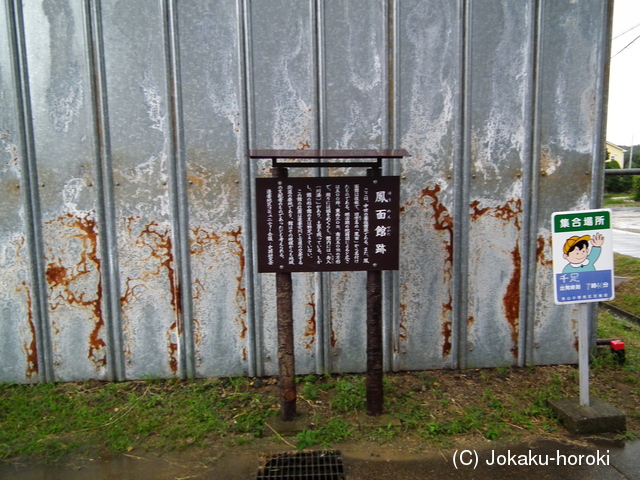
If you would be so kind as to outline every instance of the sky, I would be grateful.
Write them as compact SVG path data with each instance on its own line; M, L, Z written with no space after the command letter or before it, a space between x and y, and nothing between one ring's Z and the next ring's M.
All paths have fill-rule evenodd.
M614 6L610 70L607 130L606 140L617 145L623 145L640 144L640 37L640 0L614 0Z

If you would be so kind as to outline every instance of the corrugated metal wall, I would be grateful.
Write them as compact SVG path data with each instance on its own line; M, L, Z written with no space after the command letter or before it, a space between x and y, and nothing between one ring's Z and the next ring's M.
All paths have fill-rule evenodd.
M277 374L275 276L255 271L253 177L270 175L268 162L247 160L248 148L408 149L412 158L384 166L387 173L402 175L401 270L384 274L385 368L392 370L565 363L577 361L577 309L553 305L550 259L550 213L596 206L601 188L602 115L611 6L601 0L212 0L2 0L0 7L0 190L0 380L23 382L65 380ZM365 365L365 273L293 274L297 366L299 373L364 371ZM365 173L332 169L331 175ZM295 175L319 174L309 169Z

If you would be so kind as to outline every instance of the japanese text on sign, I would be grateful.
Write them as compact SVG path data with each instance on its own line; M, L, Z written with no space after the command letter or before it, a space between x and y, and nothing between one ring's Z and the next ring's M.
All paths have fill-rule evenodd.
M399 220L399 177L379 177L295 178L256 178L256 195L258 222L258 264L260 272L393 270L398 268Z
M587 211L585 212L561 213L555 215L553 219L554 223L554 233L567 232L595 229L610 229L610 217L607 211Z

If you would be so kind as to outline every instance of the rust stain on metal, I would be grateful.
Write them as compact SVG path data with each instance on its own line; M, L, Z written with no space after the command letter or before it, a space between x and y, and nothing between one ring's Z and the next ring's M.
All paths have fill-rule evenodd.
M511 252L513 271L505 293L503 297L503 305L506 318L510 326L511 332L512 347L510 350L517 360L519 350L518 344L520 313L520 293L521 271L521 257L519 245L519 240L516 244ZM502 220L506 224L512 222L517 230L521 231L522 200L519 198L508 200L504 205L493 207L480 208L480 203L477 199L469 205L472 210L471 216L474 221L483 215L488 214L495 218Z
M418 202L426 207L425 199L431 199L429 205L433 212L433 226L436 231L446 232L448 235L448 239L445 243L446 254L443 271L444 275L443 282L450 284L453 276L452 272L453 264L453 219L446 206L441 203L438 195L441 191L441 185L433 185L435 186L423 189ZM452 333L452 322L448 318L453 309L452 304L453 300L450 291L448 297L448 302L442 304L441 317L441 330L443 338L442 349L442 356L446 357L450 355L452 347L451 339Z
M399 326L399 330L398 337L403 341L409 340L408 339L408 332L406 326L402 323L400 323Z
M245 340L248 329L246 323L247 305L246 288L244 285L244 276L246 259L243 245L240 239L242 235L242 230L239 225L234 231L226 232L228 238L228 242L231 247L230 252L238 258L238 272L236 276L237 286L236 297L236 304L240 312L236 317L236 321L241 327L241 333L240 338Z
M194 329L193 327L194 344L199 347L202 343L204 336L202 330L202 325L199 319L194 315L193 319ZM202 293L205 289L202 283L199 279L194 279L192 283L192 289L193 300L200 300Z
M470 204L470 207L473 211L471 215L472 219L476 220L477 219L486 213L490 209L489 207L483 208L479 208L480 203L477 199Z
M422 192L419 203L426 206L424 202L425 198L430 198L431 200L430 205L433 211L433 226L436 231L443 231L448 233L449 239L446 245L447 249L447 255L446 262L449 263L447 269L450 274L453 263L453 219L445 205L440 202L438 195L441 190L441 185L436 185L433 187L428 187L422 190Z
M205 187L210 180L212 175L211 172L202 166L192 163L189 167L189 173L187 179L188 184L195 189L199 190Z
M97 222L91 213L87 213L82 216L69 213L45 223L53 226L56 232L61 232L62 238L61 242L67 246L70 240L75 239L79 240L82 246L79 261L76 265L70 266L63 265L63 260L50 254L47 259L46 279L50 289L50 310L55 311L63 305L86 307L92 313L94 325L89 337L89 348L88 357L96 366L101 367L106 365L107 361L105 349L106 343L100 336L100 332L104 325L101 307L102 289L100 271L101 263L98 255ZM97 282L95 296L90 295L78 286L83 277L97 271Z
M444 357L448 356L451 352L452 345L451 341L452 333L452 323L449 319L442 322L442 333L443 339L442 352L442 356ZM442 304L442 316L443 320L447 318L447 314L453 312L453 301L452 296L449 292L449 301Z
M26 294L27 306L28 321L31 339L28 345L25 341L24 347L26 355L26 360L27 366L25 374L26 378L31 378L39 373L39 364L37 354L36 331L33 315L33 306L31 293L24 280L21 285L24 287L24 293Z
M407 308L406 304L401 303L399 306L400 310L399 320L398 327L398 340L406 342L408 338L407 328L404 323L404 320L406 316ZM392 345L394 353L399 353L400 350L398 341L393 341ZM406 284L402 286L405 293L406 293L407 288Z
M49 285L58 285L66 282L67 269L59 265L49 264L47 270L45 274Z
M494 207L479 208L480 201L476 200L471 203L470 207L473 211L471 215L472 219L476 220L488 212L494 217L502 220L506 223L512 220L515 220L516 227L520 230L520 216L522 213L522 200L519 198L516 199L512 199L503 205Z
M171 297L170 301L174 311L174 321L169 327L166 333L169 358L169 366L174 376L178 371L178 344L174 339L182 334L182 328L181 317L182 309L181 288L175 271L172 241L171 236L167 231L167 228L161 226L156 222L152 220L141 232L138 238L138 242L140 246L148 247L149 257L156 259L159 265L154 273L155 275L159 275L162 269L166 271Z
M514 268L506 293L503 298L503 304L507 320L510 324L512 341L513 345L511 351L516 360L518 356L518 341L519 323L520 301L521 262L520 250L517 244L512 251L512 257Z
M177 374L178 370L178 344L175 342L173 342L172 335L171 331L175 329L173 324L167 332L167 336L169 355L169 366L173 374Z
M121 295L120 300L122 305L127 305L133 302L138 296L138 292L143 291L147 288L142 285L136 283L135 285L136 279L128 278L125 282L126 287L124 291Z
M235 302L239 312L235 318L235 322L240 328L239 339L245 340L248 330L246 321L247 309L247 297L244 279L246 260L244 247L241 240L242 234L242 229L239 225L237 228L231 231L223 232L219 234L201 227L193 228L192 235L191 254L194 255L202 254L208 245L213 245L216 247L225 246L230 254L234 255L237 259L238 270L235 277L237 284L235 298ZM198 284L200 288L195 291L201 291L205 289L202 284L197 278L193 284Z
M467 325L472 325L475 321L475 317L473 316L469 316L467 320Z
M153 221L142 230L139 238L140 242L143 246L149 247L149 254L159 262L159 266L156 273L160 274L160 269L164 268L166 270L171 292L171 304L176 314L180 315L182 311L182 305L180 287L174 267L173 249L171 235L166 231L161 231L162 228L157 222Z
M306 323L304 334L306 340L305 345L305 349L310 350L315 342L317 325L316 317L315 293L307 294L307 301L306 306L310 308L310 316Z
M541 236L537 238L536 256L537 262L542 266L552 266L553 262L552 259L547 259L545 253L545 246L547 239Z
M331 324L331 340L330 338L332 348L336 348L335 347L337 344L338 343L337 336L333 328L333 324Z
M134 230L140 220L140 216L131 216L123 219L125 228L133 239L135 237L135 245L142 254L138 261L141 267L134 270L140 273L135 277L124 280L124 290L121 294L121 303L123 307L134 303L149 287L153 278L166 276L169 284L170 302L173 313L173 321L165 332L167 353L169 357L168 364L171 371L175 376L178 372L179 365L178 352L179 347L177 339L182 333L182 322L181 315L182 311L181 288L174 266L173 246L169 228L153 221L143 226L137 235ZM131 356L130 346L124 345L125 355ZM126 321L123 328L128 329Z
M548 147L541 150L540 159L540 170L543 176L553 173L556 169L558 162L551 158L548 152Z
M452 328L451 330L452 322L450 321L445 321L442 325L442 334L443 338L442 353L443 358L447 356L451 353L452 343L451 345Z
M446 256L444 260L443 271L443 280L444 284L450 284L452 279L454 239L453 230L453 219L445 205L439 200L439 194L443 188L437 184L436 185L424 188L416 201L419 205L432 210L433 228L435 231L446 232L449 236L443 243L445 248ZM442 304L441 317L441 329L443 337L442 352L442 356L445 357L449 355L452 347L451 340L452 331L451 326L451 321L447 319L449 314L452 310L452 297L449 291L449 298L447 302ZM414 201L408 201L400 209L401 212L405 212L407 207L413 205ZM402 329L402 319L399 327Z

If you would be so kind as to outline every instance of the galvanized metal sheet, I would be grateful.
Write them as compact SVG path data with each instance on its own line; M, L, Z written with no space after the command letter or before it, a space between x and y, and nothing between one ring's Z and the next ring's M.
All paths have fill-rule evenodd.
M175 258L175 227L173 223L169 185L174 174L170 128L172 120L168 95L166 56L166 40L161 2L122 2L104 2L102 13L105 34L104 43L108 93L115 206L116 210L117 252L119 262L123 337L126 373L128 378L177 376L182 366L179 348L182 329L180 285Z
M251 148L290 149L303 149L315 146L318 133L315 61L317 61L317 51L314 45L314 25L311 21L316 15L313 2L299 0L292 2L251 2L247 12L250 23L250 57L248 75L250 79L249 97L252 111L252 129ZM294 288L294 333L296 340L296 370L302 373L318 371L316 363L316 348L323 346L312 342L312 348L306 347L317 332L310 330L315 310L307 304L315 304L314 274L299 274L293 276ZM261 291L262 303L259 307L261 319L263 344L258 346L265 360L263 371L268 374L277 374L276 331L276 308L271 299L275 297L275 283L271 275L261 275ZM294 171L292 175L309 175L309 171ZM267 170L262 175L271 173Z
M12 382L33 381L39 380L36 334L35 304L30 269L31 262L25 215L25 202L26 196L23 180L25 176L22 163L23 156L19 146L21 142L16 99L13 95L17 73L14 69L12 60L16 54L11 48L7 6L2 2L0 9L0 97L4 99L3 106L0 110L0 193L0 274L0 360L0 380Z
M529 199L524 187L528 148L531 140L529 125L531 120L531 84L525 73L531 68L533 51L532 36L521 33L534 31L535 17L534 2L523 3L483 1L470 3L468 41L470 46L467 64L470 105L468 131L470 154L469 208L468 253L466 260L469 272L467 322L466 357L467 365L475 367L518 364L522 350L521 346L522 288L527 279L522 277L524 208Z
M190 241L197 372L198 376L246 375L255 369L251 352L255 341L247 291L252 285L247 276L249 256L246 249L250 240L245 229L244 214L251 214L245 209L243 188L249 188L245 172L246 128L243 119L243 95L241 47L243 39L240 28L244 18L234 2L187 2L179 4L181 68L187 169Z
M247 149L366 148L406 148L412 156L383 170L402 176L400 271L384 275L384 340L387 368L397 370L576 361L576 311L553 305L550 256L550 213L593 206L598 187L599 151L608 9L600 0L527 1L517 4L504 0L313 1L309 0L186 2L168 0L25 2L5 0L0 8L0 92L8 106L0 114L2 212L0 216L0 327L0 380L23 381L277 374L275 276L256 272L252 178L272 175L269 161L247 161ZM297 373L364 370L366 273L293 274ZM336 168L323 173L309 169L294 170L294 176L365 174Z
M251 46L252 53L249 73L253 87L251 100L254 111L253 148L296 149L310 148L317 138L316 110L313 33L315 26L310 22L314 15L314 2L305 0L249 3Z
M539 125L537 176L539 184L537 194L538 206L537 251L535 279L535 316L529 318L533 325L531 358L537 364L576 363L578 346L577 327L579 313L577 308L557 306L553 304L553 285L550 271L551 259L551 214L555 211L586 209L593 205L592 176L599 174L603 165L598 165L601 153L594 150L601 126L601 120L595 117L595 108L601 98L597 79L604 63L602 50L589 46L589 40L604 43L604 21L607 7L606 2L544 2L541 7L539 70Z
M29 80L32 109L39 113L33 117L45 251L45 258L53 351L53 362L56 378L63 380L106 378L106 359L100 266L94 184L94 155L92 139L93 119L88 95L90 82L86 62L86 49L82 3L72 2L28 2L23 8L29 67Z
M454 302L459 298L454 276L458 273L454 257L454 228L456 200L464 172L461 168L460 120L462 100L461 74L462 30L461 5L457 2L403 2L397 4L397 20L399 44L398 72L400 97L396 107L400 145L412 155L402 162L404 199L401 205L402 216L401 263L399 279L399 312L392 344L395 369L449 368L456 365L457 357L454 318Z
M391 89L387 72L388 61L387 56L386 34L387 2L362 0L346 2L335 1L324 2L319 25L323 30L323 57L318 58L321 63L324 117L324 128L321 142L323 147L338 149L388 148L388 96ZM334 174L345 174L342 169Z
M388 149L388 104L389 80L387 75L386 44L386 2L341 2L325 2L319 21L323 39L320 71L323 75L320 97L324 99L323 108L321 145L327 148L345 149L364 148ZM336 273L326 277L328 304L323 320L331 334L330 366L333 371L365 371L366 364L366 275L353 273ZM342 169L329 169L328 175L364 175L362 169Z

